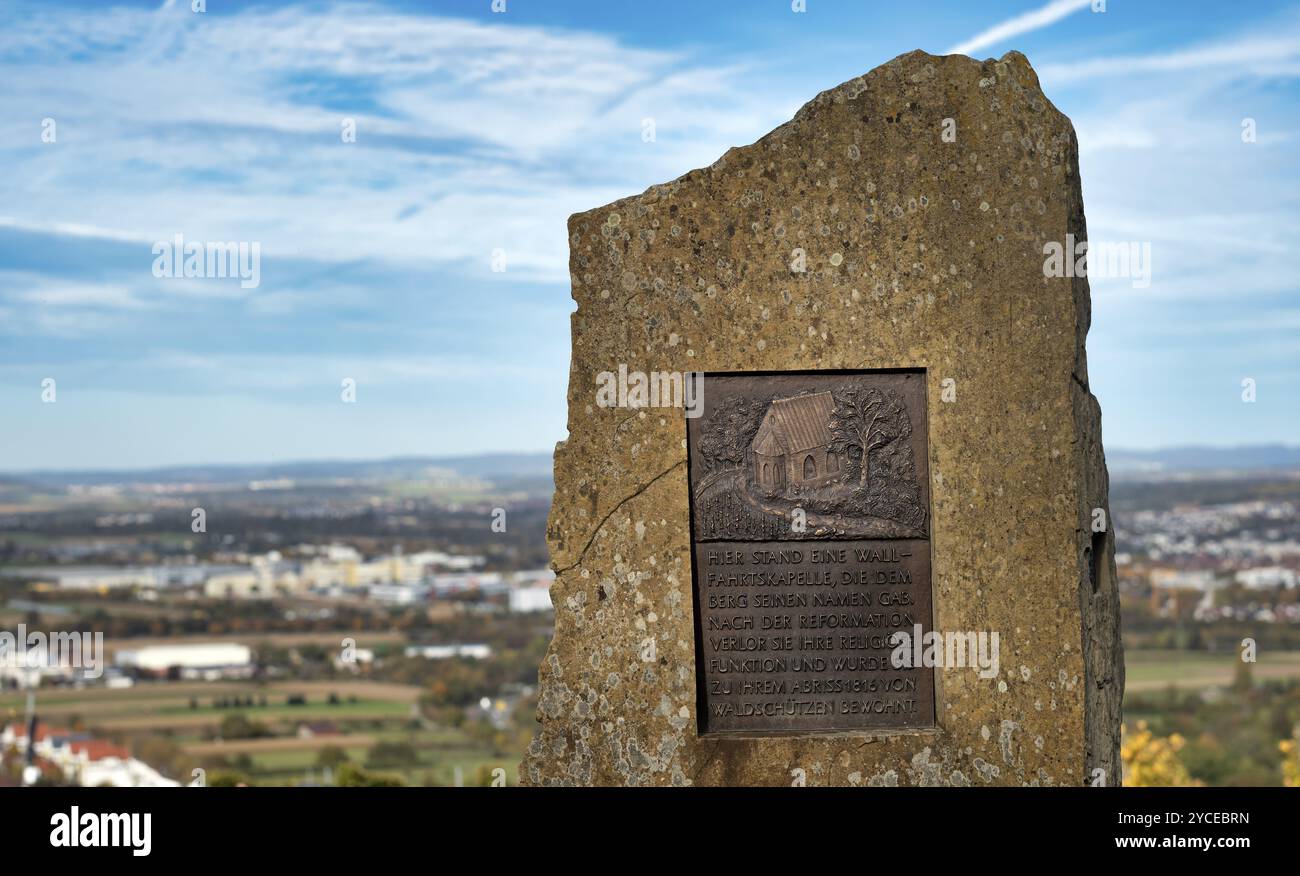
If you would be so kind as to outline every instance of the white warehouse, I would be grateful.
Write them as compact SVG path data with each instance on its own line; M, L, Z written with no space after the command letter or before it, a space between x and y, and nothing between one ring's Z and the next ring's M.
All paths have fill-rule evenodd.
M118 651L115 661L119 667L135 669L144 674L166 677L174 667L182 678L210 680L233 677L247 677L253 673L252 649L245 645L233 643L200 643L188 644L148 646L139 649Z

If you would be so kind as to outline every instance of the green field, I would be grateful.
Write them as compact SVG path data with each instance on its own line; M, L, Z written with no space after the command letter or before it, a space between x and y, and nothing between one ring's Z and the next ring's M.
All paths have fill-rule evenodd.
M161 716L187 715L192 716L207 716L219 721L223 717L233 712L241 712L253 719L269 721L298 719L306 712L313 716L336 717L340 719L385 717L404 718L410 716L410 705L377 699L362 699L355 702L345 701L335 704L316 702L298 706L269 704L265 707L256 705L221 708L201 705L192 709L188 705L176 704L154 709L151 713Z
M408 785L422 785L451 786L455 780L455 769L459 766L464 784L472 783L479 767L504 768L513 783L518 756L495 756L488 750L476 747L463 736L456 734L456 739L450 743L431 745L423 735L416 733L405 737L415 745L419 758L418 764L396 769L368 769L369 772L399 777ZM317 765L317 751L301 750L261 753L250 756L254 766L250 774L260 783L271 785L293 784L303 780L310 772L319 777L321 770ZM351 761L365 767L367 751L363 748L344 748L345 752Z
M74 726L123 743L148 738L163 741L186 765L170 772L184 775L192 764L203 765L211 774L233 770L255 784L294 785L309 779L320 780L319 751L326 746L342 748L351 762L371 774L399 777L406 785L454 785L457 767L464 783L473 784L481 767L506 769L512 783L521 752L497 753L463 730L429 723L414 711L421 691L415 687L347 679L337 681L281 682L260 686L252 682L176 683L148 683L129 688L45 689L37 692L37 713L47 726ZM416 760L396 768L371 766L370 745L397 742L411 746ZM223 719L237 714L265 728L272 736L216 741ZM0 719L22 720L27 696L18 691L0 695ZM298 738L298 728L304 721L332 722L340 734ZM255 704L217 707L215 700L251 696ZM305 697L303 705L288 705L290 695Z
M1234 652L1211 653L1189 651L1125 650L1126 690L1134 693L1163 690L1172 686L1179 689L1198 689L1232 684L1239 662L1239 655ZM1257 662L1251 666L1252 678L1257 681L1300 678L1300 652L1259 653Z

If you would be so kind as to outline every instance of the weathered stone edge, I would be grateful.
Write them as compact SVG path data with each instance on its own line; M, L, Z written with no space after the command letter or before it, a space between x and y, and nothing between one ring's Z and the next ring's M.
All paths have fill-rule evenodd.
M567 221L567 230L572 234L574 224L588 217L649 198L654 199L663 191L668 191L695 176L724 168L733 153L748 149L781 136L785 130L825 103L855 97L864 90L866 78L896 66L919 59L935 62L950 61L967 62L981 68L990 69L999 64L1011 63L1027 74L1045 107L1063 121L1073 133L1073 127L1067 116L1058 109L1043 92L1036 73L1026 57L1020 51L1010 50L998 59L991 58L980 60L961 54L936 55L917 49L899 55L861 75L821 92L806 102L786 121L751 143L728 148L724 154L707 166L693 169L669 181L652 185L644 190L587 210L572 214Z
M1079 487L1079 595L1084 673L1084 782L1118 787L1122 780L1120 737L1125 672L1120 627L1120 610L1115 560L1114 523L1109 504L1109 478L1102 439L1100 404L1090 389L1087 368L1086 338L1091 322L1090 288L1086 276L1077 276L1071 281L1076 308L1076 363L1072 376L1073 411L1078 439L1075 455ZM1068 232L1080 241L1088 239L1079 177L1077 136L1070 124L1072 168L1071 205ZM1105 532L1094 533L1097 508L1104 514Z

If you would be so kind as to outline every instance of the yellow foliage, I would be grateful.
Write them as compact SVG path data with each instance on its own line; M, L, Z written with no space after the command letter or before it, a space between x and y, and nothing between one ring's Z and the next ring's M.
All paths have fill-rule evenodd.
M1146 787L1195 786L1203 783L1192 779L1185 766L1179 758L1178 753L1185 745L1184 737L1175 733L1168 737L1158 737L1151 732L1146 721L1139 721L1131 734L1125 727L1121 747L1121 754L1123 766L1123 785L1130 787Z
M1279 749L1283 755L1282 768L1282 777L1283 785L1287 787L1300 787L1300 756L1295 739L1287 739L1279 742Z

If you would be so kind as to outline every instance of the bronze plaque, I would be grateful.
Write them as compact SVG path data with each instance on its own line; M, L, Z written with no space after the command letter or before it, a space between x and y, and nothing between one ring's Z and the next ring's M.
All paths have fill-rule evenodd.
M930 515L925 378L924 370L705 374L702 415L687 419L700 733L769 735L933 727L935 718L933 669L895 666L891 636L900 631L914 638L933 629L929 531Z

